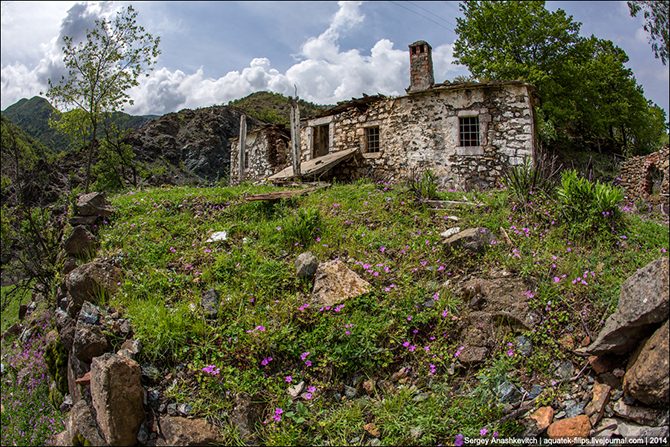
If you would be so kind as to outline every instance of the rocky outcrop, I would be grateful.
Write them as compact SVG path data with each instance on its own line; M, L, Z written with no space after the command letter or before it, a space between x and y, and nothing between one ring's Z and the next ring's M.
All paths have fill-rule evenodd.
M589 417L585 415L581 415L570 418L562 419L552 423L547 429L547 436L552 439L565 438L585 438L589 437L591 426Z
M334 260L319 264L316 274L313 292L313 299L316 304L322 306L332 306L351 298L359 296L370 291L371 287L369 283L347 267L346 264L338 260Z
M96 237L83 225L78 225L73 230L73 231L64 244L65 251L68 255L77 256L82 256L94 252L97 247L98 242Z
M460 249L474 253L480 253L486 249L494 238L490 230L486 228L471 228L460 231L446 238L443 242L449 249L454 250Z
M164 439L160 439L157 445L173 446L197 446L216 445L221 443L220 437L216 428L204 419L199 418L189 419L177 416L166 416L161 418L161 428L163 433Z
M624 377L623 387L626 394L639 401L649 405L666 404L670 403L670 380L668 373L670 369L669 324L667 320L642 347L639 353L631 359L631 364Z
M94 358L91 365L91 380L90 384L92 404L96 411L96 420L107 443L111 445L136 445L138 429L145 417L143 405L143 398L144 392L140 382L141 373L139 365L134 361L126 357L111 353L107 353L99 357Z
M243 112L237 108L225 106L214 106L193 110L185 109L175 113L169 113L149 123L132 133L127 139L140 161L153 162L157 159L163 159L175 166L183 165L192 175L210 181L214 181L228 176L230 171L230 153L229 138L238 137L240 118ZM259 125L260 121L247 117L247 125L249 129ZM179 180L165 176L158 181L173 184Z
M635 348L639 342L648 332L668 318L670 296L668 258L666 257L652 262L638 271L624 282L621 288L619 303L616 312L609 317L594 342L581 351L593 354L616 353L625 353Z
M84 301L90 301L93 303L97 303L102 294L113 294L117 289L122 276L121 270L110 262L102 260L96 260L76 268L67 275L65 281L69 297L68 312L72 316L77 315Z

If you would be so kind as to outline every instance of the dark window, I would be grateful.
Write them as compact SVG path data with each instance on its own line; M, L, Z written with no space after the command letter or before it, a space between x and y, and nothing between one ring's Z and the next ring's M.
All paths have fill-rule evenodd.
M249 165L249 154L247 149L245 147L244 156L244 169L248 169Z
M366 142L366 152L370 153L373 152L379 152L380 147L379 127L369 127L365 128Z
M479 121L478 116L474 117L463 117L459 118L459 124L460 146L465 147L480 146L479 133Z

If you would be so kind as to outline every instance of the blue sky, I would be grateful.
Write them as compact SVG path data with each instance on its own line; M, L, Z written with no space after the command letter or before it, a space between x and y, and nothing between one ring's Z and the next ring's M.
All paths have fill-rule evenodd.
M270 90L291 95L296 84L300 98L324 104L369 94L401 95L408 84L408 43L424 39L433 46L436 81L440 82L468 72L466 68L454 64L451 55L456 19L460 14L457 2L380 1L373 2L2 2L1 62L2 66L2 109L25 97L31 97L45 91L47 78L56 79L62 71L59 39L63 35L81 35L96 17L113 15L119 8L132 4L139 13L139 22L150 32L161 37L161 54L156 69L131 93L135 103L125 110L134 114L161 114L183 109L221 104L259 90ZM626 2L547 2L548 10L563 9L582 25L581 34L609 39L626 51L630 59L629 65L648 97L668 112L668 68L653 57L641 19L630 17Z

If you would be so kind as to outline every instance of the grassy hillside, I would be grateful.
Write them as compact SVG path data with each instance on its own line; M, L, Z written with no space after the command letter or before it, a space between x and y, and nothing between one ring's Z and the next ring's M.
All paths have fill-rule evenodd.
M195 416L206 416L222 427L226 444L240 443L240 433L231 423L235 394L250 395L260 419L254 429L257 443L271 445L364 444L376 436L383 445L429 445L451 443L458 434L477 437L484 431L502 436L519 433L517 422L501 420L505 410L496 393L502 382L511 381L523 385L540 384L545 388L536 403L547 403L570 386L551 381L554 362L573 355L563 342L568 337L578 344L585 335L583 325L595 330L602 316L615 309L620 284L637 269L668 251L668 228L625 213L613 231L590 232L587 237L574 237L555 203L549 200L525 208L513 205L506 190L466 195L469 200L483 205L435 211L417 202L407 187L363 182L351 185L338 185L277 204L244 201L243 195L267 191L271 187L187 188L154 189L112 197L116 212L109 227L101 229L102 253L120 260L126 275L119 291L107 304L122 311L132 322L136 336L143 344L139 362L162 368L161 377L171 376L158 386L168 402L189 403ZM459 361L465 319L470 311L467 300L457 292L457 285L468 278L497 276L506 271L510 281L522 281L532 307L544 321L531 331L503 325L495 336L496 349L478 368L464 368ZM373 291L331 309L310 304L311 285L296 278L294 262L298 254L310 249L321 261L338 258L370 283ZM440 232L456 225L462 228L486 227L498 236L482 254L445 250ZM200 297L211 288L219 293L221 305L215 321L203 318ZM531 340L535 349L528 357L518 354L514 337L523 334ZM286 389L302 381L308 394L292 401ZM216 243L205 242L214 231L228 231L228 240ZM441 193L442 198L462 200L464 193ZM590 271L588 285L570 279L581 277ZM511 246L501 237L501 226L509 236ZM459 216L458 224L446 216Z
M231 101L227 105L237 107L242 109L249 115L260 120L270 123L288 125L290 124L290 108L288 98L282 94L264 91L253 93L244 98ZM317 105L303 100L299 100L301 118L308 118L313 116L317 113L331 107L327 106Z

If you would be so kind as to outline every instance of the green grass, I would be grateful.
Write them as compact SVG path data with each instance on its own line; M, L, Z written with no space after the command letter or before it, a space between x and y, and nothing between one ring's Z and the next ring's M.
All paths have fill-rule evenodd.
M3 304L2 317L0 323L0 333L4 333L8 328L18 321L18 317L20 305L28 303L30 296L30 291L26 289L15 290L15 286L9 285L0 287L0 300Z
M360 182L319 190L307 196L274 203L244 201L244 195L269 191L268 186L154 189L111 197L116 210L110 226L101 229L102 254L120 258L125 276L119 292L109 300L112 307L124 309L144 347L139 361L171 366L181 365L185 373L167 393L173 400L190 402L196 414L220 421L227 444L242 442L228 418L233 406L226 393L248 393L262 406L265 423L256 426L258 442L271 445L366 443L369 439L362 427L371 421L379 428L382 445L430 445L453 442L455 435L478 436L482 427L501 436L519 433L516 423L498 424L501 414L492 391L502 378L522 370L546 381L551 360L567 355L555 341L572 330L579 336L581 315L593 330L603 314L614 310L622 281L668 248L667 228L624 214L613 232L606 229L578 240L569 239L570 230L553 202L543 201L523 207L514 206L506 190L484 193L440 192L440 198L480 203L436 212L418 202L406 187ZM448 372L459 344L458 326L467 306L453 291L453 284L464 275L485 276L502 268L523 279L534 296L531 304L546 319L542 327L529 335L536 345L533 357L507 359L504 345L510 335L501 334L500 349L476 371ZM372 284L371 292L345 302L343 307L322 310L310 302L311 286L295 277L294 258L309 249L322 261L338 258ZM442 247L440 233L453 226L489 228L496 236L496 243L482 254L450 253ZM354 400L338 400L345 387L365 379L386 380L402 366L412 367L411 381L365 396L361 389ZM200 308L200 296L209 289L216 289L221 301L217 319L206 321ZM286 376L316 388L311 400L291 401L286 392ZM227 231L228 239L217 243L205 242L213 231ZM222 371L215 377L201 371L206 365L215 365ZM589 286L571 282L587 272ZM276 407L284 411L280 422L272 420ZM513 246L506 245L499 228L506 230ZM459 215L458 223L445 219L447 215Z

